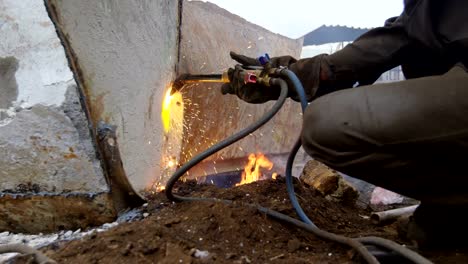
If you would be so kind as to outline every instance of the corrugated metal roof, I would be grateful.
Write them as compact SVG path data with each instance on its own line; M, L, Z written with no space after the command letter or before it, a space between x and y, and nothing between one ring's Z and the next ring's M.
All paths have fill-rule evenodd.
M371 29L365 28L356 28L344 26L328 26L324 25L316 29L305 35L304 36L304 46L315 45L319 45L328 43L341 42L351 42L361 35L370 30Z

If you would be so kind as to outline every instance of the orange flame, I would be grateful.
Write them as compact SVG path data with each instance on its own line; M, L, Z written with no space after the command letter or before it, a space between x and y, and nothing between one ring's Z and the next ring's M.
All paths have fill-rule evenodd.
M161 118L163 122L163 127L165 132L168 133L170 129L170 121L171 117L170 108L172 97L171 92L171 88L166 91L166 93L163 102L161 114Z
M161 115L161 119L163 124L164 132L167 133L174 129L178 122L181 122L183 107L183 101L182 94L178 91L171 94L172 87L169 87L165 94L162 104Z
M272 162L267 158L266 158L264 154L260 153L256 155L252 153L248 156L248 160L249 160L243 171L242 176L241 182L235 185L237 186L250 183L257 181L262 177L262 173L260 171L261 168L266 168L264 169L271 170L273 167L273 162Z

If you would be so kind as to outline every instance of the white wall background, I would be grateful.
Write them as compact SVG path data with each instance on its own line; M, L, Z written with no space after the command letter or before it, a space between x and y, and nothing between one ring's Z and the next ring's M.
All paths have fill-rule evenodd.
M55 29L50 20L46 12L43 0L0 0L0 57L14 56L19 62L19 68L16 73L16 79L18 86L18 95L17 104L25 107L39 104L48 105L61 105L65 98L65 92L69 84L74 83L71 71L69 69L63 48L56 34Z

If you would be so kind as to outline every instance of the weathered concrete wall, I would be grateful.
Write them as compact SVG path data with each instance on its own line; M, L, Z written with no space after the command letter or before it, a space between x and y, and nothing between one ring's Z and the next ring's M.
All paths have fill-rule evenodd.
M267 53L271 56L290 55L299 59L302 46L302 39L294 40L270 32L222 9L213 4L195 1L184 1L182 21L179 73L189 73L198 74L219 73L236 64L229 58L229 51L235 51L239 53L254 57ZM184 136L182 162L186 161L215 142L231 135L261 117L272 106L273 102L260 105L252 105L243 102L233 95L222 96L219 90L219 84L191 86L185 87L183 92L186 99L186 132ZM282 111L271 121L255 133L230 147L212 156L208 160L234 159L240 157L246 157L250 153L259 151L270 154L289 152L294 142L298 137L301 126L300 105L288 99ZM207 167L203 170L210 170L207 174L216 172Z
M74 191L74 197L100 197L99 199L89 198L81 200L79 207L86 208L94 208L101 217L93 219L92 222L109 221L116 215L114 209L106 194L109 190L100 163L97 158L89 132L87 120L83 112L72 75L67 63L63 48L45 9L43 0L1 0L0 5L0 150L0 216L0 230L50 231L51 224L44 225L36 224L31 225L32 220L39 224L53 218L56 224L54 228L65 227L72 228L78 226L89 224L87 217L69 218L62 214L51 213L68 208L68 214L73 215L76 201L64 199L64 195Z
M56 35L55 30L45 10L43 2L39 0L27 0L23 1L3 0L0 3L0 33L1 37L0 46L0 57L6 57L13 56L18 62L19 66L14 75L18 86L18 94L16 100L18 104L24 107L39 104L60 106L65 99L65 93L69 85L69 81L72 81L72 75L67 65L60 42Z
M96 1L92 0L76 1L48 0L48 8L65 45L70 63L83 93L94 127L101 121L117 127L117 138L125 172L134 188L140 190L150 186L153 181L158 178L164 169L164 157L178 154L164 153L165 146L170 145L169 137L165 137L160 114L166 87L174 77L178 45L179 1L167 0L117 1L110 0ZM175 146L171 151L177 152Z
M87 153L81 142L78 132L70 118L60 108L48 107L41 105L36 105L27 110L19 111L7 126L0 127L0 143L2 154L0 161L0 176L2 180L1 187L3 191L16 192L23 191L60 193L69 191L84 192L102 192L108 190L105 180L102 174L90 160L89 156L95 153ZM101 173L97 175L96 171Z
M6 0L0 2L0 33L3 37L0 43L0 83L3 118L0 122L0 150L3 154L0 158L0 190L13 190L21 189L25 186L34 185L34 190L60 193L67 190L91 192L102 192L108 189L98 161L95 156L86 121L80 105L72 75L67 65L63 49L41 1L33 0L20 1Z

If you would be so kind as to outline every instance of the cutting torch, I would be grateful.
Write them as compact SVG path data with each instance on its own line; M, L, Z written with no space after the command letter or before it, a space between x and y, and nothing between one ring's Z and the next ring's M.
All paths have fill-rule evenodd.
M274 74L277 69L270 68L267 63L268 63L270 59L268 54L265 54L257 59L260 65L264 66L242 66L241 77L244 81L245 84L253 83L257 83L265 85L270 87L270 75ZM171 94L181 90L183 86L187 84L200 83L228 83L231 81L230 76L230 71L233 71L233 69L229 69L219 74L183 74L178 77L172 84Z

